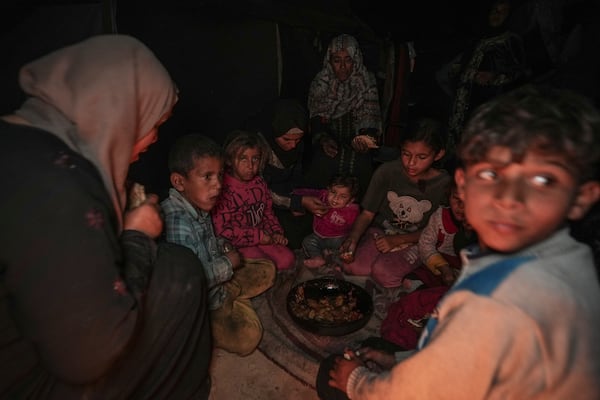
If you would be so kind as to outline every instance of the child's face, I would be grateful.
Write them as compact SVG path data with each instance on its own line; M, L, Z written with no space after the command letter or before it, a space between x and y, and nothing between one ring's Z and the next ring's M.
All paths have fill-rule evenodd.
M411 180L415 180L425 178L433 163L441 158L444 153L440 152L436 153L429 145L422 141L415 142L406 142L402 145L401 154L402 163L405 171Z
M261 153L259 149L255 147L245 148L240 150L232 161L231 170L231 174L238 180L246 182L252 180L258 173L261 160Z
M457 221L461 222L465 221L464 207L464 203L454 188L451 192L449 199L449 204L453 215L456 220Z
M497 146L491 148L484 161L469 165L464 169L457 169L455 176L459 192L464 201L466 218L477 233L482 247L501 252L515 252L547 238L564 225L568 219L577 219L583 216L600 195L600 183L591 181L580 186L562 156L540 154L528 152L521 162L513 162L510 148Z
M331 208L342 208L349 204L354 199L351 194L349 187L338 185L329 187L327 195L327 202Z
M194 161L194 167L186 176L176 173L171 173L171 182L174 188L180 192L186 200L196 207L204 211L209 212L214 206L221 191L223 172L223 161L217 157L208 156L199 158Z

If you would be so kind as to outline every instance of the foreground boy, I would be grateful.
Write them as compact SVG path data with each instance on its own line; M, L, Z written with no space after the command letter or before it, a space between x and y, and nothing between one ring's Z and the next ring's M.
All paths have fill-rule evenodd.
M600 288L590 249L569 236L567 221L581 218L600 197L600 184L597 180L600 157L600 116L587 101L571 93L527 86L498 98L479 109L465 130L459 152L463 168L457 170L455 178L465 205L466 217L478 234L479 247L471 250L458 281L439 304L437 312L430 320L420 340L419 351L387 372L376 374L369 371L356 356L349 361L337 357L329 384L355 399L600 399Z
M250 354L258 345L262 337L262 325L249 299L262 293L273 285L275 278L275 265L267 260L242 260L240 255L231 244L215 236L209 212L215 205L221 191L222 184L224 156L222 149L217 143L207 137L195 133L179 138L170 150L169 157L170 180L173 187L169 190L169 197L161 203L165 219L166 241L189 247L201 260L210 290L209 299L213 340L215 346L243 356Z

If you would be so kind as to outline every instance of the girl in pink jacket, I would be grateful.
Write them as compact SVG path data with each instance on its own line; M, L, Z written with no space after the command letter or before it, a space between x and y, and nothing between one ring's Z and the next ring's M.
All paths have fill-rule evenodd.
M221 195L211 213L216 235L226 238L234 245L244 258L255 259L268 259L274 262L278 270L291 269L295 264L295 255L287 246L288 240L273 210L272 198L266 183L260 174L265 164L268 151L267 143L257 133L237 130L230 133L225 142L226 163L227 168L223 180Z

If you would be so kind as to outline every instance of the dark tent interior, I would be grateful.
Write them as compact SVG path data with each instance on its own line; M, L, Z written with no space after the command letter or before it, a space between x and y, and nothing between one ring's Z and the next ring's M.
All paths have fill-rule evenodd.
M443 115L446 100L435 82L435 71L460 51L465 41L474 31L473 19L481 7L480 2L436 2L428 1L398 4L394 6L381 0L365 2L354 0L228 0L116 1L26 1L8 0L0 8L0 41L5 55L0 66L0 113L6 114L18 107L24 98L17 81L19 66L61 46L67 45L94 34L112 32L131 34L145 42L166 66L180 90L180 99L171 118L161 127L159 141L131 167L132 178L146 185L149 190L163 196L168 188L166 157L168 148L175 138L185 133L200 132L221 141L226 133L236 128L276 97L294 97L305 103L310 82L322 65L324 52L331 37L340 33L350 33L358 39L365 56L365 64L378 78L385 130L399 129L389 117L392 102L401 103L405 113L408 106L420 106ZM416 65L409 79L400 73L399 63L406 59L406 45L412 41L417 52ZM572 25L588 14L591 1L572 1L575 17L565 18ZM583 86L587 91L598 86L597 74ZM397 136L387 136L387 145L396 145ZM587 62L587 70L598 66L597 56L592 63ZM524 7L533 1L517 0L516 4ZM597 30L590 35L592 44L597 38Z

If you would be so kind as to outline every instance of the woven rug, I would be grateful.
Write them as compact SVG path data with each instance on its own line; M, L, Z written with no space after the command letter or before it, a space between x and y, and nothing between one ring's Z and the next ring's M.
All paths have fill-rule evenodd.
M263 338L258 349L268 358L291 375L308 386L314 387L320 361L327 356L333 353L340 353L345 348L359 343L370 336L380 336L379 329L382 321L374 315L363 328L344 336L324 336L311 333L301 328L291 319L286 307L286 298L289 291L296 283L317 277L303 267L295 273L284 272L279 274L275 285L266 293L252 300L255 308L262 321L264 328ZM363 279L344 278L362 287L366 286Z

